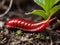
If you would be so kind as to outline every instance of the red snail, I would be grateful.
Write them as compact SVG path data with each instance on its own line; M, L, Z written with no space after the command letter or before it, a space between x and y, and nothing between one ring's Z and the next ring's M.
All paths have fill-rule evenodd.
M56 19L56 17L50 20L50 17L53 15L50 15L47 20L46 20L39 22L33 22L20 18L14 18L10 20L5 23L5 26L9 28L18 28L24 31L34 32L38 32L44 30L49 24L52 20Z

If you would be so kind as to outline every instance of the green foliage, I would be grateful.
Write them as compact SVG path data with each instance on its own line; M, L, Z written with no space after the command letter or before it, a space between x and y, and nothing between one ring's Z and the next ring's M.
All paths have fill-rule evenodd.
M34 10L33 9L32 14L35 14L44 18L45 19L47 19L47 14L46 16L45 11L41 10Z
M54 13L53 14L57 12L59 9L60 11L60 5L58 5L54 7L50 10L50 13Z
M15 32L19 35L23 33L22 32L21 30L17 30L17 32Z
M41 39L41 34L39 34L37 35L36 36L37 39Z
M48 36L44 39L47 41L50 39Z
M31 14L35 14L41 16L45 19L47 19L52 12L52 15L58 11L59 9L60 11L60 5L53 6L56 4L56 3L60 1L60 0L35 0L33 1L44 9L42 10L33 10L31 13Z

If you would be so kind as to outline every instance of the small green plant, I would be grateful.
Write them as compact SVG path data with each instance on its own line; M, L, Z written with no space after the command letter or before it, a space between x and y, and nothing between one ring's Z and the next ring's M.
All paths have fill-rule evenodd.
M50 39L47 35L45 39L48 43L49 38Z
M45 19L47 19L52 12L52 15L58 11L59 9L60 11L60 5L53 6L56 4L56 3L60 1L60 0L35 0L33 1L44 9L42 10L33 10L33 11L26 14L35 14L44 18Z
M22 33L22 31L21 30L17 30L16 34L17 33L19 35L23 34Z
M40 39L41 38L41 34L39 34L35 36L37 37L35 38Z

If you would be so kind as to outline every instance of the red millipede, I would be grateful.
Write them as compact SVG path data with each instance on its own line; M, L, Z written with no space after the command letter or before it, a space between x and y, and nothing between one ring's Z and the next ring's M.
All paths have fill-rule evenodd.
M14 18L10 20L5 23L5 26L11 28L18 28L24 31L34 32L38 32L44 30L49 24L52 20L56 19L56 17L51 20L50 19L51 16L48 16L50 17L46 20L39 22L33 22L20 18Z

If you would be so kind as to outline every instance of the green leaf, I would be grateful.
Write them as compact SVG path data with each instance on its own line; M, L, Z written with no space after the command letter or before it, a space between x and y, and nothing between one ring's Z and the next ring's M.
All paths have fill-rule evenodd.
M32 14L35 14L44 18L45 19L47 19L47 14L46 16L45 11L41 10L34 10L33 9Z
M60 1L60 0L47 0L49 1L45 0L44 0L45 2L45 7L46 9L50 8L51 9L56 3Z
M17 30L17 32L15 32L19 35L23 33L22 32L21 30Z
M48 36L44 39L47 41L50 39Z
M36 36L37 39L41 39L41 34L39 34L37 35Z
M60 1L60 0L50 0L50 8L52 8L56 3Z
M49 15L50 13L51 8L58 2L60 1L60 0L34 0L34 2L38 4L40 6L46 11L46 15Z
M55 5L58 1L59 3L60 0L34 0L34 2L38 4L40 6L45 10L46 10L46 6L48 9L48 7L52 8L54 4Z
M59 9L60 11L60 5L56 5L58 6L53 7L50 12L52 13L52 15L58 11Z
M35 0L33 1L44 9L44 11L42 10L33 10L32 12L26 13L27 15L30 14L35 14L44 18L45 19L47 19L50 15L51 13L52 15L60 9L60 6L58 5L54 7L53 7L56 3L60 1L60 0Z

